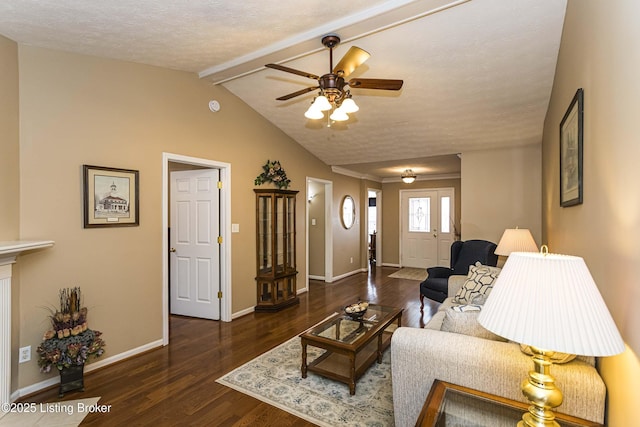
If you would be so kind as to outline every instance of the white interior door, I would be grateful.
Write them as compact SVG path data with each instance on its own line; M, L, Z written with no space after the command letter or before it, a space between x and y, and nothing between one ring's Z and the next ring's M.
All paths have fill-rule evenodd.
M220 233L219 220L220 214L219 209L220 205L218 184L220 172L218 169L198 169L200 170L175 171L170 174L171 213L170 228L170 313L175 314L216 320L220 320L220 302L218 296L220 288L220 247L218 240Z
M401 240L400 247L401 251L400 262L403 267L427 268L438 265L449 266L450 248L454 238L453 221L453 189L430 189L428 190L413 190L401 191Z

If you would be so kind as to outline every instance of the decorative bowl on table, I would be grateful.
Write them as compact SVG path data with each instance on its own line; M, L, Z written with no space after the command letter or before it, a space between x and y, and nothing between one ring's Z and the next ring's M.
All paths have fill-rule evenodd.
M344 307L344 313L349 317L354 320L361 320L366 312L368 307L369 303L365 301L366 302L360 302L348 305L349 306Z

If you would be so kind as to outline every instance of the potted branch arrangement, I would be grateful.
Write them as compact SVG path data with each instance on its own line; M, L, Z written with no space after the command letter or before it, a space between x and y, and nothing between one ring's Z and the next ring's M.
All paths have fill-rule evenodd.
M41 372L48 373L53 367L57 368L60 374L60 380L59 397L63 396L65 392L73 390L84 390L83 374L84 366L88 359L101 356L104 352L105 343L100 336L102 332L87 328L87 308L82 306L82 295L79 287L61 289L59 292L60 310L51 310L50 320L52 328L43 334L43 342L37 347L38 363Z

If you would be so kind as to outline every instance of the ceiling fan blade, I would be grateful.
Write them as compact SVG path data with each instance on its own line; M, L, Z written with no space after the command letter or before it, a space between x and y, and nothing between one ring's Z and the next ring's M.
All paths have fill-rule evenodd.
M318 80L320 78L317 75L294 69L277 64L275 64L269 63L271 64L266 64L265 67L266 67L282 71L291 73L312 79Z
M275 99L277 100L284 101L304 94L319 88L319 86L315 86L314 87L310 87L282 96Z
M348 83L351 88L375 89L388 90L400 90L403 85L403 80L385 79L377 79L357 78L355 79L351 79Z
M350 74L359 66L367 60L370 56L370 54L364 50L356 46L352 46L343 57L338 64L334 67L333 72L334 74L338 74L344 77Z

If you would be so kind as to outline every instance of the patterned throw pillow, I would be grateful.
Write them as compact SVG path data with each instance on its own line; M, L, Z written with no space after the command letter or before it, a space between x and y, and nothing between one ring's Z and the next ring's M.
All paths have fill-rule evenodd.
M485 266L476 261L476 265L470 267L467 278L464 284L454 297L454 302L460 304L469 304L482 305L486 300L501 270L497 267Z
M479 311L481 310L482 306L480 305L475 305L469 304L471 305L455 305L451 307L450 306L451 310L458 312Z

